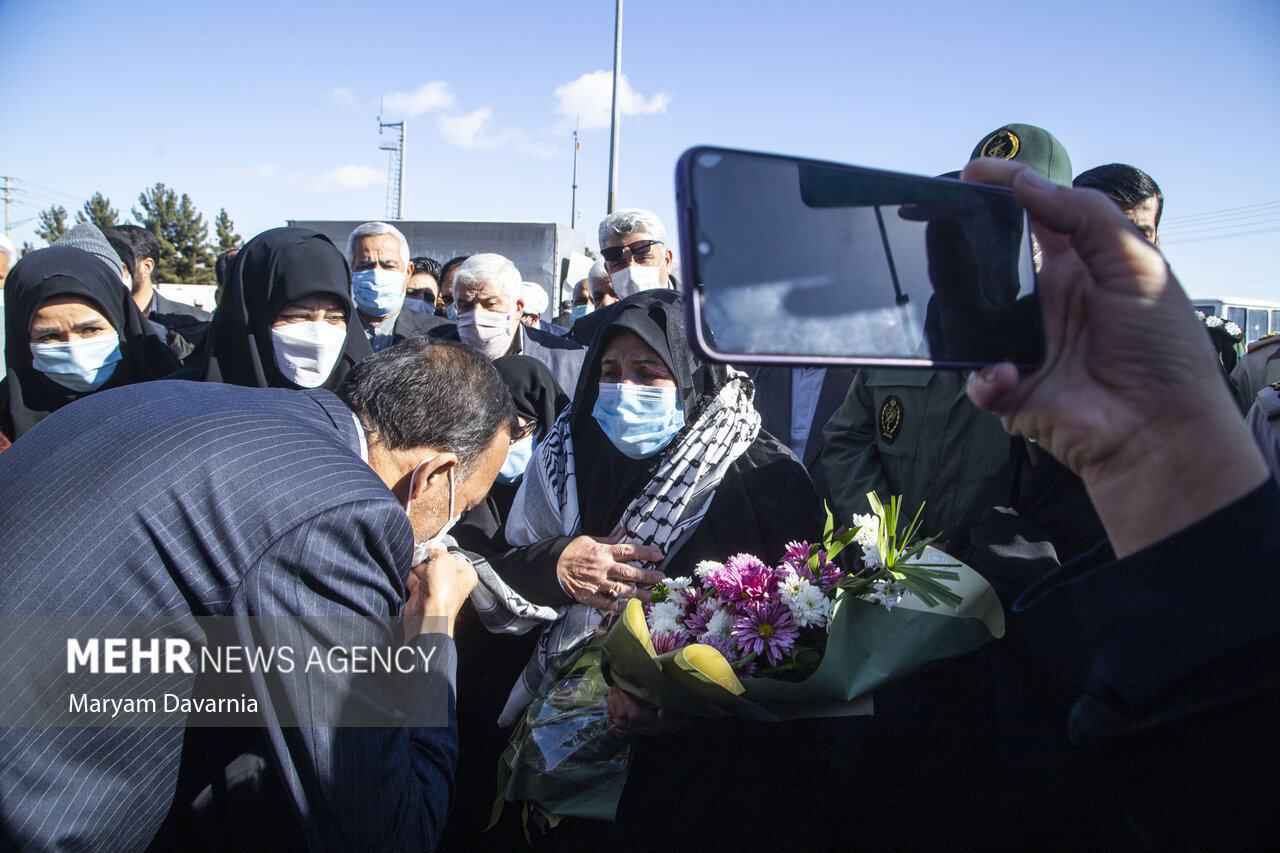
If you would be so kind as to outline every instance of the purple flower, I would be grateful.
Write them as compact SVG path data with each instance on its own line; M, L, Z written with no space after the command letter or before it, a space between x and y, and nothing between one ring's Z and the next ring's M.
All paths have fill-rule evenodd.
M656 632L651 634L651 639L655 652L659 655L682 648L690 644L692 637L686 631L675 631L673 632Z
M739 554L728 560L717 587L720 597L739 614L759 609L772 600L776 582L776 571L751 554Z
M694 613L686 617L684 624L687 630L695 637L700 637L707 631L707 622L719 607L719 603L713 598L698 606Z
M771 665L777 665L783 656L791 651L799 633L787 605L779 601L773 601L752 612L742 615L736 620L732 633L745 653L764 654Z
M792 541L786 546L786 550L781 560L782 564L801 576L808 576L807 565L811 548L810 542L805 541Z
M704 634L699 638L699 642L717 649L730 664L734 663L742 657L742 653L737 642L734 638L718 634Z

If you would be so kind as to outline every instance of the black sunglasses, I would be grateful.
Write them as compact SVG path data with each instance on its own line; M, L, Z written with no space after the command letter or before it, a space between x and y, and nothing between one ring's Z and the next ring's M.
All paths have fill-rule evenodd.
M664 243L658 240L640 240L624 246L612 246L601 249L600 253L604 260L611 263L617 263L621 261L629 254L634 257L647 259L651 246Z

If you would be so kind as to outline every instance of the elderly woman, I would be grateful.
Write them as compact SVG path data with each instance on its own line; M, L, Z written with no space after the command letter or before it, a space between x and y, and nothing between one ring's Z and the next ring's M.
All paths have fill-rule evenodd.
M155 335L140 314L118 272L92 254L72 247L52 247L29 254L15 265L5 281L5 377L0 386L0 446L18 438L55 410L96 391L166 377L179 367L163 341Z
M517 548L499 564L503 580L541 613L555 618L504 711L504 722L513 722L538 688L548 660L594 636L609 612L625 597L650 598L645 586L667 577L690 575L698 562L750 551L767 560L779 558L789 541L820 537L824 516L806 470L782 444L760 429L747 378L725 366L701 361L689 350L678 294L646 290L613 307L593 343L573 403L535 453L507 521L507 540ZM637 828L654 816L636 814L631 790L662 791L673 813L688 809L693 799L681 801L679 791L694 795L711 777L695 780L713 727L699 724L682 737L642 739L616 825L566 820L552 836L575 838L587 846L612 840L635 842ZM668 734L681 724L616 692L610 697L609 714L620 729L641 734ZM676 765L651 779L638 759L647 752L660 757L663 743L676 745ZM669 814L652 826L669 844Z
M303 228L287 227L268 230L251 239L232 261L222 299L215 314L209 338L210 353L201 377L205 380L254 387L336 389L351 367L373 351L359 324L352 321L349 268L341 252L323 235Z

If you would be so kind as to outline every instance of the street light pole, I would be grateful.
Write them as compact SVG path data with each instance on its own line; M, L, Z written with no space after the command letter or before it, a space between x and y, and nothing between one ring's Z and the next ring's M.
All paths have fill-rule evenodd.
M618 151L619 137L619 89L621 72L622 0L616 0L615 39L612 103L612 113L608 196L607 209L608 214L615 212L615 200L617 192Z

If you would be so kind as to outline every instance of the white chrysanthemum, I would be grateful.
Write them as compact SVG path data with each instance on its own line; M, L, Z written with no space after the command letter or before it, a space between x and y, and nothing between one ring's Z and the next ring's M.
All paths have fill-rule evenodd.
M882 604L889 611L900 602L906 590L895 581L882 580L873 582L874 590L869 597L869 601L875 604Z
M679 618L682 614L682 609L677 603L670 601L664 601L651 606L648 618L649 627L652 633L675 632L683 628Z
M730 637L734 623L734 617L726 610L716 610L706 624L706 633L726 637Z
M784 602L790 605L806 586L810 586L809 582L791 570L784 578L778 581L777 586L778 591Z
M705 560L698 563L695 568L695 573L702 581L707 582L711 576L713 576L724 569L724 564L709 560Z
M855 514L852 519L852 524L859 528L854 540L858 544L864 548L873 548L877 546L879 531L879 518L873 514L859 515Z
M873 545L869 547L865 546L862 548L864 564L870 568L880 568L884 566L884 563L877 546Z
M682 577L678 578L667 578L664 582L668 589L672 591L681 590L690 586L692 582L691 578L687 577Z
M832 601L824 595L821 589L810 584L806 583L792 601L787 602L794 620L801 627L821 627L827 623L831 612Z

